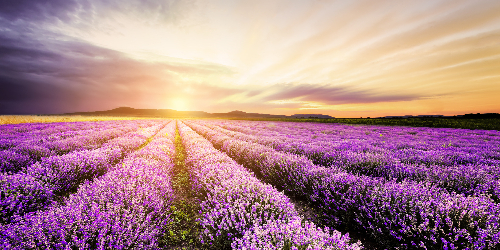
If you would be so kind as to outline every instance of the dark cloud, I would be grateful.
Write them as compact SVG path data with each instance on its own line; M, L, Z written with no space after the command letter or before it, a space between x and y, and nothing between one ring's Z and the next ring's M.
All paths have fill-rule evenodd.
M310 101L317 102L329 105L353 103L372 103L385 102L408 101L419 99L420 97L416 95L401 94L395 95L391 94L377 93L375 91L357 90L347 87L307 84L299 84L290 83L286 84L279 84L275 85L265 92L272 93L264 98L266 101L289 100L291 99L303 101Z
M305 113L332 111L323 109L319 105L318 107L310 106L307 102L313 102L322 105L351 104L408 101L425 98L420 96L403 94L396 95L390 94L381 94L374 91L355 90L347 87L335 87L326 85L322 85L291 83L287 83L253 89L243 86L236 87L204 86L200 86L201 90L191 97L193 98L192 102L194 106L203 107L205 111L214 110L225 112L235 110L243 110L249 112L260 112L278 114L288 113L292 110L296 110L303 109ZM290 102L274 102L281 100L294 100ZM216 101L228 97L227 101ZM210 99L212 102L205 101ZM254 86L251 88L258 88Z
M25 32L17 32L13 31L0 33L0 114L62 113L67 112L102 110L114 108L118 106L130 106L140 108L165 108L165 99L181 96L203 100L207 100L211 98L220 98L240 92L236 89L208 85L201 83L184 82L179 76L196 76L202 79L208 76L220 74L233 74L233 70L222 65L203 62L147 62L135 60L120 52L100 47L68 37L60 35L59 39L40 41L35 33Z
M64 91L60 88L54 87L53 85L36 82L31 81L27 79L11 78L4 76L0 76L0 82L2 83L0 86L0 101L6 102L43 101L49 99L56 99L64 95Z
M38 0L34 1L30 0L0 0L0 17L4 18L11 21L24 20L37 21L56 18L67 21L71 18L71 14L77 10L81 6L77 0Z
M42 22L47 22L51 23L61 21L67 23L77 24L83 26L91 27L99 24L101 20L108 18L113 13L127 13L132 17L138 18L145 22L153 22L174 21L182 18L181 12L177 10L182 6L191 5L193 1L169 0L165 1L159 0L107 0L105 1L91 0L12 0L0 0L0 19L4 19L9 21Z
M0 114L29 114L52 113L58 113L66 111L65 107L69 107L73 106L77 93L66 87L28 79L16 78L0 75Z
M7 59L13 60L17 59L24 60L37 60L47 58L56 59L54 58L60 57L56 54L51 52L45 51L38 49L26 47L22 47L18 45L19 42L4 38L0 36L0 59L4 60Z

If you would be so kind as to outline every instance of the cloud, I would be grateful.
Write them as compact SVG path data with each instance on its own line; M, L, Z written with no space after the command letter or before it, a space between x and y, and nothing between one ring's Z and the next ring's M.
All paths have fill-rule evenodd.
M308 107L311 102L326 105L407 101L420 99L421 96L409 94L385 94L370 90L324 84L284 83L265 86L251 85L225 85L214 81L221 76L233 76L238 74L233 68L222 65L208 62L188 60L180 61L147 62L133 59L121 52L93 45L81 40L70 38L40 42L34 38L35 34L23 32L22 36L13 32L0 35L0 75L5 94L1 97L0 113L51 113L109 109L118 106L128 106L150 108L159 108L163 105L168 105L168 99L181 98L189 101L191 109L211 111L240 109L245 110L270 110L276 112L282 109L296 109ZM37 107L35 103L44 103L45 108ZM283 100L295 100L292 102L275 102Z
M234 74L233 69L217 64L200 61L147 62L130 58L124 53L100 47L69 37L60 36L61 40L39 41L34 33L17 33L0 33L0 88L2 93L0 97L0 114L29 113L54 113L110 109L119 106L128 106L150 108L165 108L166 99L178 97L211 99L233 94L239 90L208 85L201 80Z
M350 87L339 87L327 85L305 84L287 83L289 84L277 84L265 91L270 94L263 99L267 101L288 100L292 100L314 102L322 103L328 105L346 104L367 103L390 102L418 100L420 96L409 94L386 94L376 93L375 91L361 90L355 90Z
M4 18L10 21L26 20L33 21L37 21L55 18L59 18L61 20L67 20L71 18L70 14L78 9L79 5L78 0L39 0L35 1L27 0L18 0L14 1L0 1L0 17Z
M146 23L154 24L179 21L183 16L181 9L193 7L195 1L187 0L108 0L104 1L82 0L39 0L35 1L27 0L17 0L15 1L0 1L0 17L12 22L19 21L30 22L40 24L40 22L53 23L61 22L91 29L95 26L98 26L103 20L115 18L115 15L126 15L133 18L141 20Z
M293 110L306 109L316 109L324 111L327 106L347 104L349 105L364 104L373 104L419 100L426 97L424 96L409 94L389 94L379 93L373 90L356 90L351 87L333 86L321 84L283 83L269 86L257 86L253 85L239 86L213 86L206 88L206 86L200 86L200 90L195 94L189 95L194 106L204 107L204 110L217 110L226 112L233 110L244 110L249 112L272 113L279 114L284 112L289 113Z
M31 80L27 79L11 78L4 76L0 76L0 114L37 114L58 113L68 111L68 109L64 107L73 107L77 93L68 88Z

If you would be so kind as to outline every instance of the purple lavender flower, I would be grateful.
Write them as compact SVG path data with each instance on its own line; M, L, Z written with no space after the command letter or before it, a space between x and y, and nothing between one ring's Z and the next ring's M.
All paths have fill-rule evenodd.
M132 154L128 156L110 172L91 181L87 181L79 187L77 192L71 195L62 204L53 206L48 209L26 214L22 217L18 217L14 223L7 224L0 227L0 245L5 248L23 249L30 248L40 248L63 249L71 248L86 249L159 249L158 240L163 233L170 219L168 212L173 194L170 182L170 175L173 167L172 160L167 158L172 152L164 149L172 149L173 143L168 140L172 145L165 146L162 134L168 132L173 133L174 125L173 130L171 125L160 131L162 133L153 138L151 142L141 148L137 155ZM164 125L160 124L153 129L140 134L144 136L155 134ZM102 152L116 149L105 147ZM167 159L162 161L157 159ZM93 151L86 152L98 153Z
M199 221L203 229L201 234L203 242L217 248L228 248L236 240L244 236L248 230L265 224L271 221L278 221L285 224L292 220L297 220L298 214L293 205L285 195L269 185L261 182L243 167L224 154L214 148L211 143L181 123L179 123L179 130L186 152L186 161L189 165L192 173L192 181L194 189L199 193L204 200L201 204L202 217ZM330 241L327 237L318 238L318 244L325 244ZM345 245L338 244L337 247L343 250ZM345 242L349 241L348 236L344 236ZM333 233L340 235L337 231ZM281 235L284 232L277 232Z
M33 164L34 162L29 156L17 153L13 151L9 150L3 150L1 151L0 152L0 172L5 173L16 173L23 169L27 166Z
M426 182L418 183L411 181L398 182L381 178L353 175L338 167L323 168L315 165L307 159L274 151L261 145L236 139L206 127L190 123L191 127L206 137L221 149L249 168L260 174L263 180L284 190L288 193L307 199L324 214L330 225L343 227L349 230L364 232L387 247L421 245L431 248L440 246L444 243L435 239L445 239L449 247L486 249L497 247L500 240L500 206L486 196L481 195L468 197L447 191Z
M338 232L329 233L328 231L317 227L312 223L306 221L302 221L299 216L288 221L277 221L273 220L263 225L256 225L250 230L246 231L242 238L236 239L232 244L232 249L320 249L329 249L333 250L344 249L354 250L363 249L359 243L349 243L350 240L347 234L342 235Z
M16 216L20 216L26 213L39 210L48 207L54 202L53 197L54 199L53 189L45 183L29 175L22 173L12 174L0 173L0 223L10 223Z

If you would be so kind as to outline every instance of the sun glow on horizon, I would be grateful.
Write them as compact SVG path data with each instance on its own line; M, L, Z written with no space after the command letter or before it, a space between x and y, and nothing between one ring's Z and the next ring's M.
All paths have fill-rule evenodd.
M184 98L178 97L180 98L172 98L167 101L167 106L171 108L172 109L179 111L191 111L190 109L188 100Z

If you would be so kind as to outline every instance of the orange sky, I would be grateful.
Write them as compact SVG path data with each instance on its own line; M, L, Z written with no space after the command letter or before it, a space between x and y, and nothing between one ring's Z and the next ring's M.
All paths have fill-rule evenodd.
M434 0L406 1L359 0L355 1L257 1L145 1L126 0L119 2L90 1L87 5L76 3L54 14L57 18L44 16L39 19L29 19L22 11L16 18L0 13L1 28L12 37L30 37L48 51L61 54L64 60L52 62L58 73L37 75L36 82L66 91L76 97L63 101L69 105L67 112L101 110L124 106L139 108L170 108L180 110L200 110L210 112L226 112L234 110L275 114L320 113L340 117L357 117L395 115L454 114L500 112L500 1L472 0L438 1ZM16 106L15 101L0 103L4 108ZM34 82L33 73L18 76ZM15 79L14 73L4 70L0 74ZM34 31L22 31L21 27L35 27ZM59 66L65 62L73 67Z

